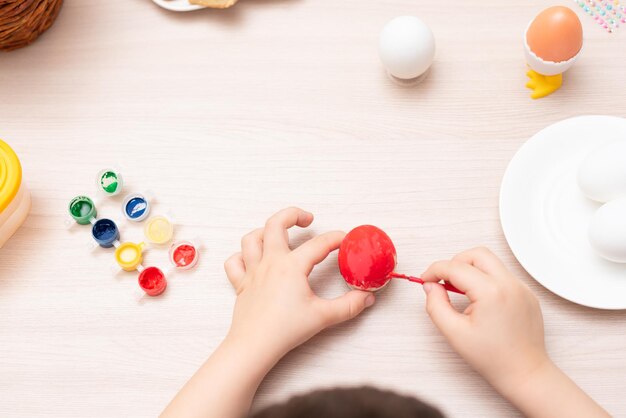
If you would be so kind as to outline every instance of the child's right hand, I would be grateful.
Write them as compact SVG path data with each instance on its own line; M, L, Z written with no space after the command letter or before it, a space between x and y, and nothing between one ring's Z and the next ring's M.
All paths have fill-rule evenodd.
M551 363L545 349L542 313L537 299L526 285L515 277L492 252L485 248L476 248L459 254L450 260L434 262L422 276L427 283L424 287L427 297L427 311L432 320L456 351L493 386L502 391L516 387L537 371ZM447 292L437 282L441 280L448 281L464 292L471 302L462 314L450 304Z
M434 262L422 276L425 281L424 289L427 295L426 309L432 320L456 351L496 389L526 416L535 418L560 417L582 418L609 417L608 413L582 390L550 360L545 349L542 313L538 301L526 285L514 277L497 257L486 248L478 248L456 255L452 260ZM448 281L464 292L471 302L462 314L452 306L440 280Z

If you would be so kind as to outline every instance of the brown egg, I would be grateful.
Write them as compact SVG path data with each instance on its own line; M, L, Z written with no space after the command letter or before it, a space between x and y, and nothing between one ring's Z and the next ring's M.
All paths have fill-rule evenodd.
M567 61L576 55L582 47L583 42L582 35L582 26L577 14L565 6L556 6L545 9L537 15L528 28L526 35L527 43L533 53L543 60L555 62Z

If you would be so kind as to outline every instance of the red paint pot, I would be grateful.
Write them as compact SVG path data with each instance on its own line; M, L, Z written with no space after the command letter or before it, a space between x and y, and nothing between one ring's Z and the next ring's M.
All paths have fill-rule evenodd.
M171 263L178 269L183 270L190 269L196 265L199 256L197 247L192 243L187 241L175 242L170 248L169 253Z
M350 287L363 290L375 291L385 286L392 279L391 275L396 265L396 250L389 236L379 228L369 225L364 225L355 228L347 234L340 246L338 258L340 272Z
M148 267L141 271L138 279L139 285L149 296L157 296L164 292L167 286L167 281L164 274L161 270L156 267Z

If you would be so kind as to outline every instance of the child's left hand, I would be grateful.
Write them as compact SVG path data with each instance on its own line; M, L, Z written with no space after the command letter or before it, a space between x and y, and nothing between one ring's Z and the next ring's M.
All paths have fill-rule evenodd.
M327 232L309 240L294 250L289 249L288 229L293 226L306 227L312 223L314 215L297 208L287 208L273 215L262 228L255 230L242 238L241 252L233 255L225 263L225 269L237 295L230 331L225 339L161 414L163 418L220 417L245 417L255 393L263 378L281 357L325 328L352 318L374 303L374 295L364 291L352 290L333 300L320 299L309 287L308 277L315 265L324 260L328 254L338 248L345 234L341 232Z
M338 248L346 233L336 231L324 233L309 240L294 250L289 249L289 239L287 230L293 226L306 227L313 222L313 214L297 208L287 208L273 215L262 228L256 229L242 238L241 252L233 255L225 262L226 273L237 294L231 327L227 339L239 343L243 343L258 354L267 355L275 361L322 330L335 324L354 318L375 301L375 296L369 292L352 290L333 300L322 299L313 292L307 279L314 266L324 260L330 253Z

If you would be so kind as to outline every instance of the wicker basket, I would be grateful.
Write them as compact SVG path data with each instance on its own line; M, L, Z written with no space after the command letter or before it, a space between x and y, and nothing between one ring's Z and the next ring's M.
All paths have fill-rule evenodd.
M33 42L38 36L52 25L61 7L63 0L0 0L0 50L11 50L23 47Z

